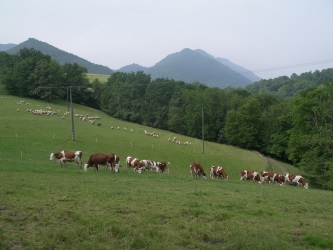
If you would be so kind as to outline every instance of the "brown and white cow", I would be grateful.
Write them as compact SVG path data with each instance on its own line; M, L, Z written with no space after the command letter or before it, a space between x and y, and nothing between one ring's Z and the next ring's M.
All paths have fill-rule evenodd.
M280 185L284 185L285 181L285 176L283 175L278 174L274 174L273 179L273 183L278 183Z
M111 171L111 166L113 165L115 160L115 156L112 154L97 153L91 155L87 163L87 164L84 165L84 169L86 172L88 168L93 166L98 172L98 166L101 165L107 165L110 169Z
M134 157L128 156L126 159L127 170L129 171L132 166L136 172L140 173L142 172L144 167L143 165L144 164L140 162L140 160Z
M190 172L192 176L196 179L197 178L201 178L201 177L205 179L206 179L206 175L201 164L197 162L193 162L190 166Z
M261 170L260 174L262 178L262 181L265 183L270 183L272 182L273 184L274 180L274 175L276 174L272 172L262 171Z
M151 160L142 160L141 159L140 164L142 164L143 168L144 171L148 171L148 173L150 169L151 171L154 167L156 170L156 162Z
M284 183L288 185L291 185L302 186L306 189L308 189L308 183L306 183L304 178L300 175L296 175L287 173L286 175L285 173L285 181Z
M51 153L50 156L50 160L52 160L57 159L59 163L60 161L61 167L66 167L66 162L75 162L78 166L78 168L82 168L82 152L80 151L75 151L63 150L57 153Z
M240 176L240 181L245 180L251 180L255 181L259 183L261 183L261 179L260 174L256 172L252 172L247 170L241 170L240 172L241 178Z
M118 171L119 173L120 163L120 157L118 155L114 154L114 161L111 163L110 168L111 173L112 171L117 173Z
M226 180L228 180L228 176L225 171L223 167L219 166L211 166L210 169L210 175L211 179L214 179L215 177L220 178Z
M163 162L158 162L156 163L157 169L158 172L163 173L169 173L169 169L168 166L170 163L169 161L168 163L161 161Z

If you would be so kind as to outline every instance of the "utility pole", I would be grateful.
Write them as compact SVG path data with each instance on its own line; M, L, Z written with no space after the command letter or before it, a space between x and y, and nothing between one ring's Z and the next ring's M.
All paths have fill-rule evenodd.
M202 153L204 153L204 110L202 105Z
M72 129L72 140L75 141L75 137L74 122L74 117L73 110L72 95L72 86L69 86L70 102L71 109L71 113Z
M69 99L69 87L66 87L67 93L67 102L68 106L67 104L68 108L67 112L69 112L69 106L70 106L69 102L70 104Z

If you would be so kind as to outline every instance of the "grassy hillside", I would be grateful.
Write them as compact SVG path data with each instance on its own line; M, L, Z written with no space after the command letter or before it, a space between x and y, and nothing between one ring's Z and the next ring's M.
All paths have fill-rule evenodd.
M102 83L106 83L108 79L111 76L109 75L93 74L88 73L87 76L89 80L89 82L93 82L96 78L97 79Z
M265 248L300 249L316 249L333 247L331 222L333 218L333 206L332 192L320 190L289 187L281 187L277 185L261 185L250 182L239 182L239 170L243 169L260 170L277 167L280 163L269 161L258 153L213 143L205 142L205 151L203 155L201 141L146 127L117 120L90 108L74 105L74 113L100 117L101 126L92 125L75 117L75 141L71 140L71 120L69 116L62 117L67 108L67 103L58 103L50 104L33 100L6 96L0 96L0 111L1 115L0 132L1 137L0 172L0 249L40 248L115 249L178 249L189 248L212 249L261 249ZM85 163L90 154L100 152L112 152L120 155L122 165L120 173L115 174L102 167L99 172L89 169L86 173L69 162L67 168L60 168L59 162L49 161L49 154L64 149L82 150ZM124 160L128 155L140 158L171 162L169 174L149 173L139 174L126 171ZM194 180L189 174L189 164L194 161L201 161L207 173L211 164L218 164L224 166L230 178L230 181L214 180ZM58 114L52 116L34 115L26 111L27 108L45 110L48 105ZM178 145L167 140L174 135L182 142L190 141L192 146ZM160 136L156 138L144 135L144 130L153 131ZM289 169L289 165L283 164L284 168Z

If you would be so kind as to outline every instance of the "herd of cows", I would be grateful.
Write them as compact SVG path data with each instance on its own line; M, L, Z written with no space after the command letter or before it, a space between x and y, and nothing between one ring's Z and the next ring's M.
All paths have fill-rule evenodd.
M285 175L281 175L276 173L264 171L259 172L253 172L245 170L240 170L240 180L251 180L255 182L262 183L277 183L280 185L290 185L303 187L308 190L308 184L302 176L286 173ZM203 168L201 164L197 162L193 162L190 166L190 171L191 175L195 178L202 178L206 179L206 175ZM228 181L228 176L225 171L223 167L219 166L210 166L210 178L220 178Z
M120 159L118 155L110 153L108 154L99 153L91 155L87 163L83 165L82 160L82 151L74 151L64 150L57 153L51 153L50 160L56 159L61 163L61 167L66 166L66 162L75 162L79 168L83 167L86 172L89 167L94 167L98 172L98 166L103 165L109 167L110 171L119 172L120 163ZM303 187L308 190L308 185L303 177L299 175L289 174L281 175L273 172L261 171L260 173L243 170L240 173L240 180L251 180L260 183L277 183L280 185L290 185ZM128 156L126 159L126 164L128 172L132 167L136 172L140 173L151 170L155 170L157 172L164 173L168 172L168 165L171 163L162 162L158 162L150 160L140 160L134 157ZM190 173L195 179L200 178L206 179L206 174L201 164L197 162L193 162L190 166ZM210 178L220 178L226 180L230 179L222 166L210 166Z
M98 166L101 165L107 166L111 172L119 172L120 164L120 159L118 155L110 153L106 154L102 153L98 153L90 155L87 163L83 165L82 160L82 151L75 151L63 150L57 153L51 153L50 160L54 160L55 159L59 161L62 167L66 167L66 162L74 162L78 165L78 169L83 167L86 172L89 167L94 167L94 169L98 171ZM157 172L163 173L168 171L168 166L170 163L163 162L158 162L150 160L140 160L134 157L128 156L126 159L126 163L127 169L134 168L134 171L141 173L145 171L154 170Z

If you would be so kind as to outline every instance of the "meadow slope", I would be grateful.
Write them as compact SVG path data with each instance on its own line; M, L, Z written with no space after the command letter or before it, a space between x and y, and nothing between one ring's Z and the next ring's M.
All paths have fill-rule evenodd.
M190 248L211 249L312 249L333 248L333 231L331 224L333 217L333 200L332 192L321 190L278 186L239 181L239 170L244 169L260 171L266 169L297 171L292 166L267 159L258 153L220 144L205 142L205 152L202 153L202 141L172 133L118 120L99 111L75 104L73 113L100 117L101 126L92 125L74 117L75 141L72 140L71 116L62 117L67 110L67 102L49 103L11 96L0 96L1 134L0 175L0 249L44 248L75 249L176 249ZM49 154L63 149L82 150L84 164L91 154L112 152L121 156L121 173L111 173L103 167L97 172L92 169L85 172L69 162L67 168L60 168L59 162L49 161ZM153 160L171 162L169 174L151 173L138 174L126 171L125 159L128 155ZM210 165L222 165L229 175L229 181L215 180L194 180L189 173L189 164L194 161L200 161L208 174ZM45 109L50 106L57 114L52 116L31 114L27 109ZM167 140L175 136L182 142L189 141L192 146L178 145ZM159 134L158 138L144 135L145 130Z

